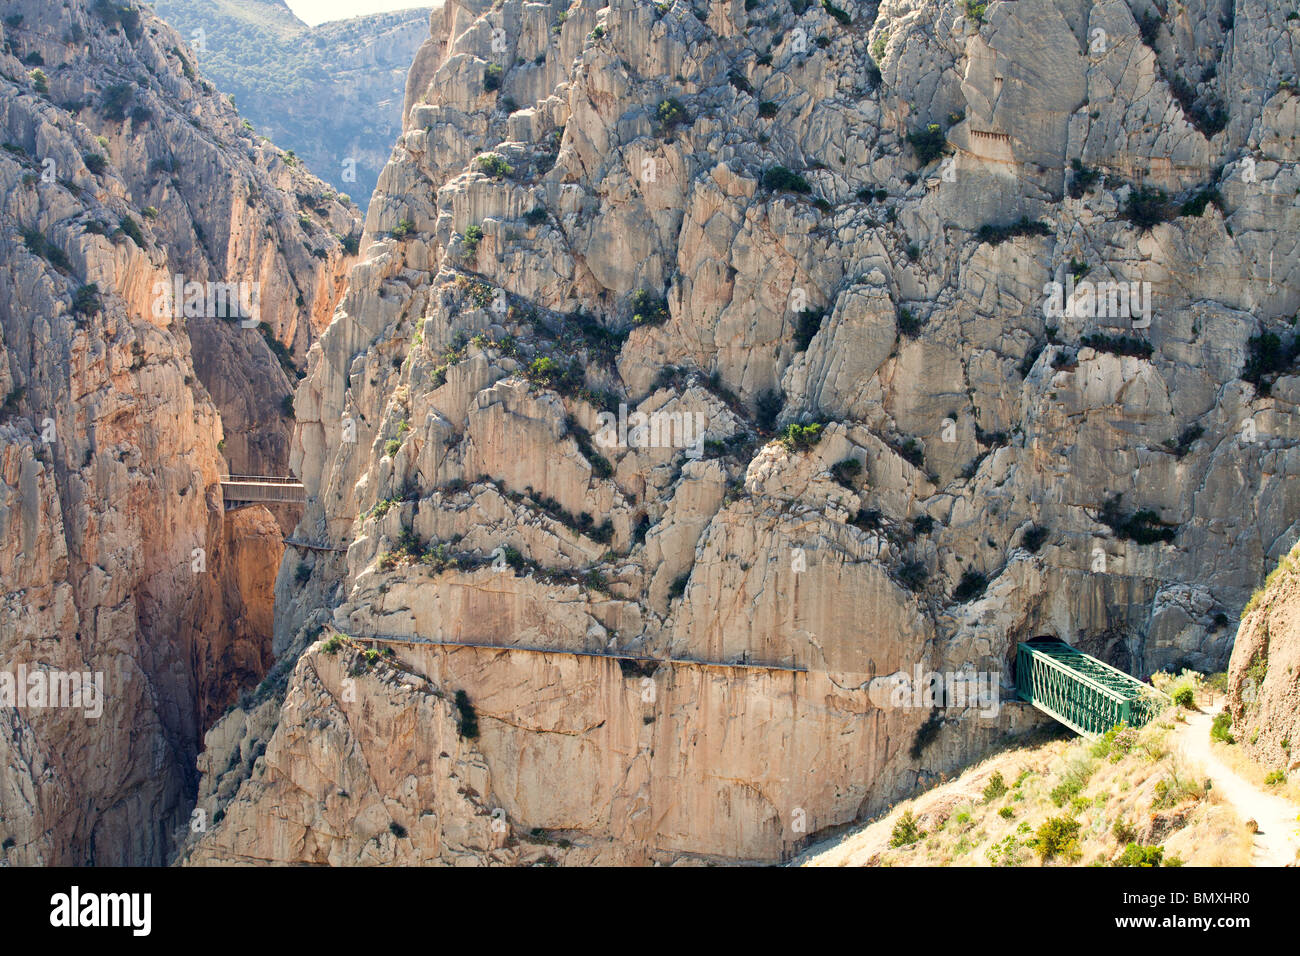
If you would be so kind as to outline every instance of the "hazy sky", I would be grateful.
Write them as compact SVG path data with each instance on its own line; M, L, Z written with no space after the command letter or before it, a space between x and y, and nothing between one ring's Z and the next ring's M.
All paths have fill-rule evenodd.
M436 0L286 0L287 4L298 17L309 25L315 25L324 21L342 19L365 14L411 8L436 6Z

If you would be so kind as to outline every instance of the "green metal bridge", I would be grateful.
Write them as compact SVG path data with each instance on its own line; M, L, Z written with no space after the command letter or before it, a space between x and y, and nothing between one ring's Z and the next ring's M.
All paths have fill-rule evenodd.
M1039 637L1020 644L1017 651L1016 672L1017 696L1083 736L1095 738L1120 723L1133 727L1143 726L1163 709L1170 699L1153 687L1055 638Z

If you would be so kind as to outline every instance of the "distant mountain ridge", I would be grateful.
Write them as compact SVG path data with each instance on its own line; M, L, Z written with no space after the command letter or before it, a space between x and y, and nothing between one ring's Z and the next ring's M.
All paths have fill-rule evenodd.
M301 157L311 170L365 208L400 127L406 71L421 41L428 35L429 8L382 13L308 26L281 0L155 0L154 9L187 39L202 69L225 93L229 93L259 133Z

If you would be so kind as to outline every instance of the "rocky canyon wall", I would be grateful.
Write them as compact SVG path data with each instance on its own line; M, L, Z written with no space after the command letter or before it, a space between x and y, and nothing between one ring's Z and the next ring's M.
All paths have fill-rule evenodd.
M130 3L6 3L0 57L0 247L0 396L0 568L0 670L11 679L22 671L42 684L74 673L102 681L102 693L85 707L54 706L54 697L8 698L0 734L0 856L10 864L163 864L171 857L197 785L195 760L203 731L271 665L272 575L284 549L277 526L263 508L224 515L219 478L227 470L284 473L290 433L289 398L302 357L332 314L349 260L340 237L355 233L356 209L327 197L327 187L246 131L230 104L197 74L184 42L145 8ZM258 290L254 319L163 300L177 279L204 286L245 283Z
M285 561L276 585L276 641L285 693L213 729L202 790L217 826L190 842L189 860L345 863L774 860L815 831L853 821L973 757L1032 717L1008 704L988 715L947 695L902 707L882 693L920 669L987 674L1007 688L1017 640L1050 632L1141 676L1163 667L1223 668L1235 618L1264 573L1298 539L1297 214L1295 22L1278 3L1195 4L1166 12L1121 2L808 4L581 2L565 5L451 0L408 75L405 129L372 199L360 261L297 395L293 463L310 496L298 535L333 550ZM665 426L619 431L620 404ZM701 421L698 445L672 427Z

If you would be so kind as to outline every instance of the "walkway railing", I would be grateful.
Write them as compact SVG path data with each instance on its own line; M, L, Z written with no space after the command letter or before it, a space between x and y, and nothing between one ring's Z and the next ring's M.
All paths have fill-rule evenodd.
M267 476L244 476L222 476L221 483L223 499L228 510L232 506L255 503L303 503L306 499L305 489L301 481L293 477Z
M285 537L283 540L286 545L294 548L324 553L347 553L348 548L328 545L319 545L303 541L290 537Z
M351 634L350 638L358 643L395 644L411 646L462 648L582 657L607 658L628 662L637 666L648 663L681 666L728 669L744 669L796 673L806 673L807 669L802 667L746 661L708 661L688 658L668 657L654 657L615 651L581 650L535 646L452 641L406 636Z

